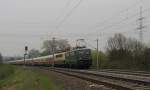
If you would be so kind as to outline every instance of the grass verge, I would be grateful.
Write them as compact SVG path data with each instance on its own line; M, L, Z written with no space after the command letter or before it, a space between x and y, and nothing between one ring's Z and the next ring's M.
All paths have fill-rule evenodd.
M62 90L62 88L55 85L48 77L41 74L36 71L25 69L13 66L7 65L0 65L0 90Z

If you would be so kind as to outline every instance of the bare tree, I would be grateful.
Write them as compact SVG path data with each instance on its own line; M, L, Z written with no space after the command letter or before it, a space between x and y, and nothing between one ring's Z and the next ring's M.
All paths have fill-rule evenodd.
M145 45L139 41L133 38L127 38L123 35L119 33L120 34L115 34L115 36L110 38L108 41L107 49L110 50L120 50L133 51L131 52L135 51L142 50L145 48Z
M115 34L115 36L110 38L108 41L108 45L107 49L110 50L114 49L115 50L121 50L126 48L127 40L127 38L121 34Z
M42 53L42 55L46 55L52 53L53 47L55 50L55 52L64 51L70 47L70 45L67 40L63 39L59 40L55 40L54 44L53 41L54 40L48 40L44 41L42 49L44 50Z
M40 55L40 54L39 50L33 49L32 48L29 52L29 57L32 58L39 57Z
M64 39L56 41L56 46L57 46L56 50L63 51L64 51L69 48L70 48L70 45L67 40L62 40Z
M132 57L138 56L142 54L142 50L144 50L145 46L144 44L140 42L135 39L131 38L126 38L124 35L120 34L115 34L115 36L110 38L108 41L107 45L107 49L108 55L111 61L112 60L128 60L126 59L130 60L129 59L131 60Z

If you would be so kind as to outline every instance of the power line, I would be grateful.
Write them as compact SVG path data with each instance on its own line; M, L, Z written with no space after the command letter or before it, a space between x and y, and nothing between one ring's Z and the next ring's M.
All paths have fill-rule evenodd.
M125 18L117 22L110 25L104 27L99 30L103 30L111 28L125 21L129 20L129 19L139 15L139 13L137 13L127 18ZM148 9L144 9L142 12L142 13L146 12L150 10L150 8L146 8ZM97 33L97 31L96 31L92 33Z
M128 11L132 8L136 8L134 7L140 3L140 0L138 0L138 1L134 3L134 4L129 7L128 7L125 9L120 11L116 14L115 14L112 16L101 22L97 23L98 24L93 27L94 28L89 28L91 29L99 27L99 25L107 22L111 20L109 19L114 19L114 17L118 17L118 14L120 14Z
M70 5L72 0L68 0L65 6L63 11L61 13L56 19L56 22L62 15L63 13L64 15L65 10L67 10L68 9Z
M67 13L64 17L58 24L56 27L57 29L60 28L60 27L66 20L70 15L71 17L71 15L74 11L81 3L83 0L79 0L79 2Z

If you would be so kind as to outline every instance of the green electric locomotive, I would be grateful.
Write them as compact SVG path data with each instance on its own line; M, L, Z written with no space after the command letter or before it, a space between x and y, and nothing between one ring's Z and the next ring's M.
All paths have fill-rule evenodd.
M63 53L61 56L60 54L57 56L56 54L56 58L55 65L56 67L60 67L73 68L89 68L91 66L92 62L91 54L91 50L86 48L80 48L82 49L77 49ZM65 59L63 60L57 60L58 57L60 57L64 58L65 56Z

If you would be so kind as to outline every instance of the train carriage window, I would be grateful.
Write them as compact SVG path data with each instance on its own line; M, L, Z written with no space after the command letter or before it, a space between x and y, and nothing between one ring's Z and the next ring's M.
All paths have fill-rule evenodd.
M63 57L63 54L60 54L56 55L56 59L57 58Z

